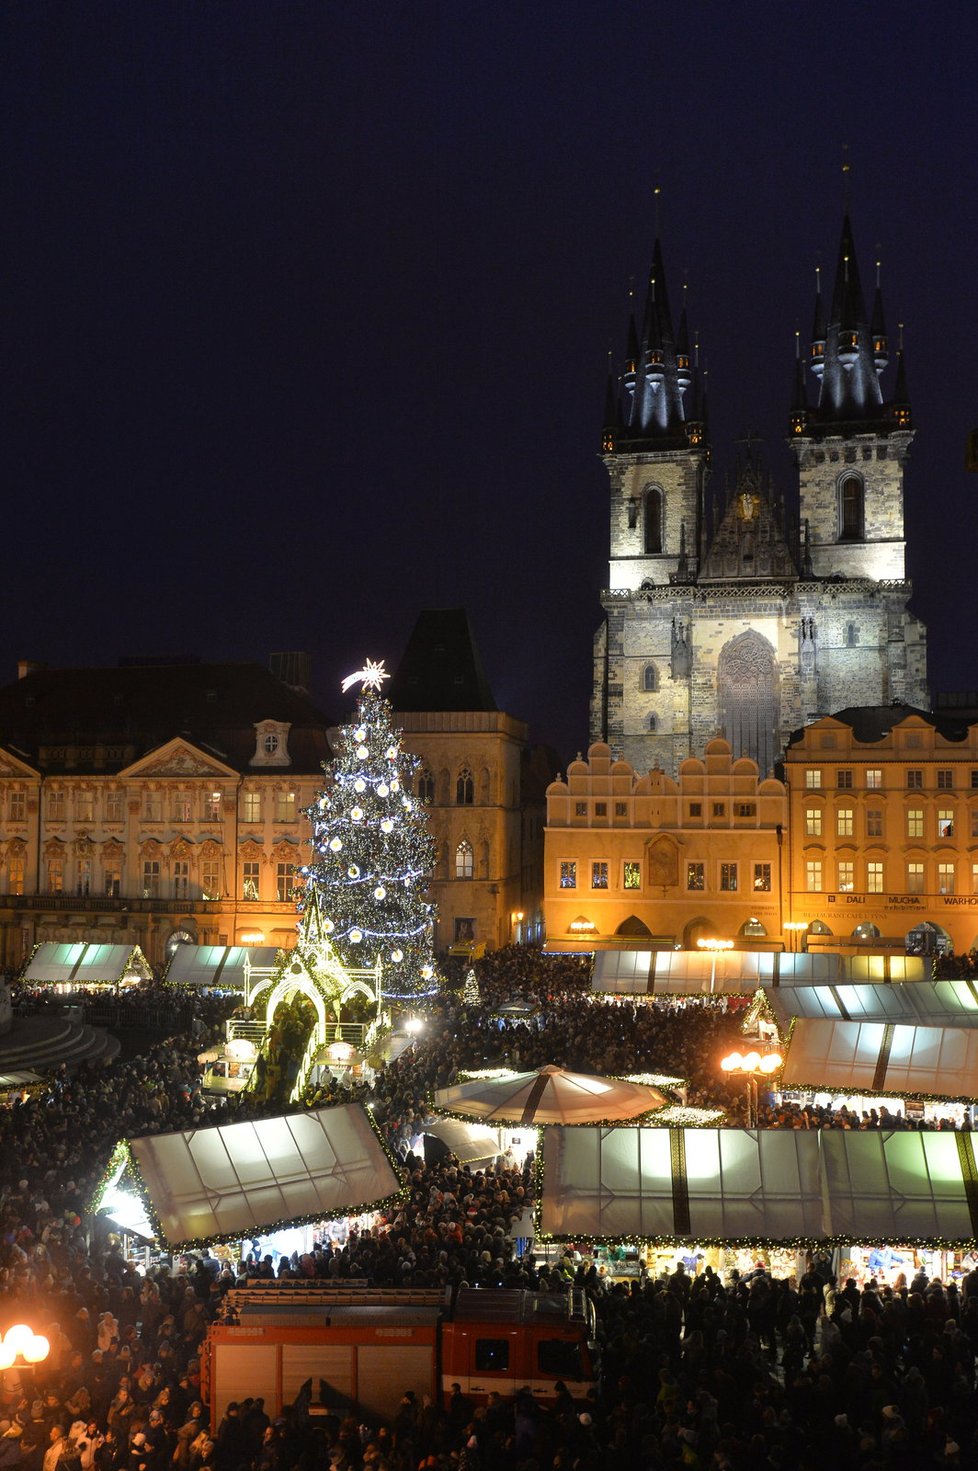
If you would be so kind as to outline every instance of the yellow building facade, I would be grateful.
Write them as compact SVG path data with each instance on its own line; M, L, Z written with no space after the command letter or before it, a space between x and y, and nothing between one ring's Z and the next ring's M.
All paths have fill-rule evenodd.
M789 834L785 900L786 916L813 927L822 946L881 940L915 950L948 949L963 952L978 946L978 727L898 706L854 709L821 719L796 734L786 751L785 772L789 796Z
M547 944L552 949L592 949L648 943L693 947L700 938L730 939L749 948L782 942L781 904L787 799L783 782L759 776L757 764L749 758L733 759L729 742L718 738L707 743L703 757L683 760L675 780L659 769L640 775L625 760L615 760L607 743L596 743L547 789L544 874Z

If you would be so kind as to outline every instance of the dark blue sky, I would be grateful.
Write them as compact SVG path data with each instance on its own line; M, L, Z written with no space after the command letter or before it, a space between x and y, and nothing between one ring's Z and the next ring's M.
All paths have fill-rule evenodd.
M915 609L929 623L934 688L978 688L975 500L978 478L964 473L965 436L978 420L974 81L978 19L969 5L829 5L459 4L75 4L11 3L0 11L4 300L2 423L6 542L1 674L26 655L53 663L113 662L119 654L174 652L264 660L271 649L306 648L314 655L315 693L331 715L343 712L337 681L369 655L396 663L420 607L467 605L498 701L566 755L586 743L591 640L607 569L606 481L597 455L609 338L622 351L629 277L645 280L654 236L653 184L662 185L662 235L673 307L688 271L690 316L709 364L715 473L733 467L733 439L750 424L764 434L767 467L787 489L793 480L784 441L796 328L810 330L816 261L833 268L842 214L841 145L851 148L851 216L866 286L879 241L891 338L902 319L917 436L907 485Z

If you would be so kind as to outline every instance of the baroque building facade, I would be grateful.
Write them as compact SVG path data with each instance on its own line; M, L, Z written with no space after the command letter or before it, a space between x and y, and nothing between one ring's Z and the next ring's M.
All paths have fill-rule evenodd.
M610 485L610 559L603 620L595 636L590 732L638 771L659 768L673 776L718 733L730 743L733 755L755 759L763 775L771 772L793 729L845 706L902 702L926 708L926 635L909 606L904 519L904 471L913 430L901 351L890 396L883 389L889 351L879 284L871 313L866 310L848 215L844 220L832 296L826 306L819 290L807 363L817 386L812 404L800 355L788 432L798 471L797 512L772 492L749 455L725 504L711 502L707 407L689 344L685 307L674 331L660 244L655 245L644 317L630 322L624 371L609 378L601 447Z
M295 939L294 872L310 833L303 812L322 785L322 764L330 755L324 719L306 698L258 665L148 664L96 669L49 670L23 663L18 681L0 690L0 967L16 971L39 940L86 940L138 944L152 964L161 968L175 942L292 945Z
M530 747L526 724L497 708L464 609L426 610L419 616L388 693L406 748L420 758L417 793L426 802L438 858L430 893L437 906L436 949L477 950L536 940L542 935L542 894L544 791L555 767L543 749Z

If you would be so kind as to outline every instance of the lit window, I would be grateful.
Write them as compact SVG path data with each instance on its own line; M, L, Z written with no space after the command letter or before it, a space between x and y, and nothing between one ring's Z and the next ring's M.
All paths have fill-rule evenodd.
M297 804L296 793L291 791L277 791L275 797L275 821L281 823L291 823L296 820Z
M822 785L822 769L810 768L805 771L805 786L809 789L821 789Z
M884 889L884 868L882 862L870 861L867 865L867 882L866 887L868 893L881 893Z
M852 892L854 888L854 862L847 860L840 860L837 866L837 888L839 892Z
M160 860L145 860L143 864L142 893L144 898L158 897L160 892Z
M907 836L910 838L922 838L924 834L924 814L922 809L908 809L906 814L907 822Z
M220 860L212 859L204 859L201 865L201 879L202 895L204 899L215 900L221 898L221 865Z
M206 823L220 820L221 810L221 791L214 791L206 794L204 800L203 816Z
M725 892L735 892L738 888L738 866L736 862L720 862L720 891Z
M260 894L260 863L256 861L248 861L243 864L242 897L245 901L258 901Z
M853 772L849 769L841 769L837 771L837 778L836 783L837 789L852 789L853 785Z
M771 892L771 863L753 863L753 888L755 892Z
M703 862L688 862L687 867L687 875L686 888L690 891L703 891L705 887L705 866Z
M883 834L883 811L880 809L867 809L866 814L866 837L881 837Z
M13 853L8 856L6 868L6 892L10 895L23 895L24 890L25 862L24 856L19 853Z
M882 769L867 769L866 774L866 788L872 790L877 790L882 788L883 784L883 776Z
M854 810L849 808L841 808L837 810L836 819L836 828L837 836L842 837L852 837L854 830Z
M919 862L909 862L907 866L907 893L911 895L922 895L925 891L924 864Z
M623 887L627 890L639 890L641 887L641 865L639 862L625 861L623 869Z
M820 892L822 888L822 860L811 859L806 861L805 867L806 873L806 891L811 892Z
M261 818L261 792L253 790L245 790L242 794L241 818L243 822L259 822Z
M577 885L577 865L576 861L562 861L560 864L560 875L559 884L561 889L576 889Z
M456 848L455 863L455 879L472 879L474 870L474 855L472 846L467 840L463 839Z
M591 888L597 890L605 890L609 887L608 864L606 861L596 861L591 862Z
M940 862L938 866L938 889L940 894L951 895L955 894L955 864L951 862Z
M279 862L276 868L276 895L278 902L286 902L291 899L294 885L294 864Z
M939 837L948 837L953 836L954 816L953 809L939 809L937 816L937 831Z
M118 859L111 858L104 861L103 866L103 893L106 898L120 897L121 892L121 865Z
M907 789L911 789L918 790L923 788L923 772L919 769L908 769L906 773L906 783Z
M822 813L821 809L814 809L810 808L806 810L806 836L821 836L822 832Z

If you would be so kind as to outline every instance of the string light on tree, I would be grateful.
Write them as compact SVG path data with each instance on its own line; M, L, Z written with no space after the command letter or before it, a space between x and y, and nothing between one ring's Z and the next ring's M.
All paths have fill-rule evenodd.
M326 769L329 781L308 811L312 826L314 857L304 872L307 885L316 892L321 914L331 922L330 938L342 962L358 967L371 964L378 954L382 963L384 995L390 998L414 998L438 990L433 958L433 906L424 898L435 863L435 845L428 829L424 806L412 793L420 760L401 748L400 733L393 728L391 707L380 691L387 677L383 661L366 660L363 668L343 682L344 691L359 683L360 692L353 720L341 730L336 757Z

